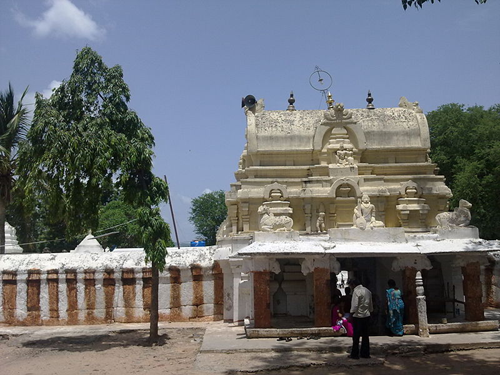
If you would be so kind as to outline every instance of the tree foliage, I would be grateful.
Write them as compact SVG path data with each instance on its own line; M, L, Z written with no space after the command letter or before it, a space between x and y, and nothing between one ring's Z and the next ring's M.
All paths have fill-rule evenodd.
M435 1L435 0L402 0L402 5L405 11L408 7L415 6L417 9L418 7L422 8L423 4L430 1L433 5ZM477 3L475 4L483 4L487 2L487 0L473 0ZM439 1L439 2L442 0L436 0Z
M27 141L21 149L20 160L25 198L25 202L33 211L38 203L46 208L48 216L62 222L66 236L70 238L89 228L95 231L98 226L100 208L112 185L122 193L124 203L137 210L137 223L142 234L140 238L146 254L146 262L152 262L154 277L157 283L158 270L162 271L165 265L166 248L170 240L169 228L160 215L159 204L168 198L168 187L165 181L155 176L152 171L152 163L154 140L150 129L144 125L136 113L128 108L130 93L120 66L107 67L100 56L89 47L85 47L77 55L70 78L62 83L47 100L37 93L33 123L27 135ZM158 338L158 312L152 308L150 338L155 342ZM157 309L157 284L151 297Z
M225 193L221 190L206 193L192 200L189 220L195 227L195 232L199 235L206 241L207 245L212 245L216 243L216 234L220 225L225 219L227 215L227 208L225 204Z
M0 254L5 253L5 233L4 229L6 218L6 210L11 201L11 193L12 193L17 166L17 150L20 143L24 140L27 124L27 117L28 113L27 109L23 106L22 102L28 89L26 88L16 105L14 91L9 83L9 88L3 93L0 92Z
M99 225L95 235L102 235L108 233L114 233L107 236L100 237L99 241L103 247L114 248L112 247L125 248L141 247L142 243L140 234L141 230L138 224L138 210L128 205L121 199L115 199L102 206L99 212Z
M481 106L473 106L466 109L464 105L456 104L446 104L427 114L430 129L432 150L431 157L440 169L440 173L446 177L448 186L452 189L454 195L451 201L451 207L457 207L460 199L465 199L472 203L472 219L471 224L479 228L481 236L486 239L500 238L500 222L497 217L500 210L500 202L498 195L500 184L500 105L495 105L486 110Z
M116 180L118 185L123 188L125 199L133 203L144 202L148 195L148 189L155 184L151 171L154 141L150 129L145 126L134 111L126 106L131 96L120 66L108 68L97 53L86 46L76 57L71 77L60 85L48 100L37 94L33 123L27 135L28 143L21 150L21 162L27 199L34 199L36 194L42 192L51 214L65 221L67 237L81 233L83 229L97 229L99 208L106 189Z

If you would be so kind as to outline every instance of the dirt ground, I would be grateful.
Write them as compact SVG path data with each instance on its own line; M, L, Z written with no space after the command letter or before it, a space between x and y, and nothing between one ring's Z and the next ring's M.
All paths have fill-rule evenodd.
M162 336L162 345L154 346L147 345L148 331L134 331L87 336L64 336L33 340L29 336L9 337L0 338L0 375L102 374L111 375L133 374L164 375L219 374L243 374L245 369L248 362L268 355L269 363L275 360L272 353L218 354L202 354L211 357L212 363L223 363L229 359L241 367L228 371L217 371L213 368L200 368L196 360L203 338L204 328L171 328L159 330ZM260 372L262 374L316 375L331 374L348 374L385 375L393 373L420 374L430 370L436 374L499 374L500 362L500 349L480 349L476 350L426 355L414 357L393 357L381 358L377 366L363 366L362 361L349 360L343 355L335 355L335 365L302 367Z

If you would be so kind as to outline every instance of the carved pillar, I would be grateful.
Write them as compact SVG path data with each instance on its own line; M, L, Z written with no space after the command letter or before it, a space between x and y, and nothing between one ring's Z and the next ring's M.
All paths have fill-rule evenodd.
M314 301L314 312L315 326L322 327L331 325L331 295L330 272L339 273L341 268L339 263L333 255L321 258L315 258L309 257L304 259L301 263L301 271L305 276L312 271L314 275L313 279Z
M331 297L330 274L330 268L324 268L316 267L313 272L314 276L314 291L315 321L315 326L321 327L331 326Z
M481 271L479 262L471 262L462 267L463 281L463 287L465 299L465 319L469 321L479 321L484 320L484 307L482 301L482 288L480 278Z
M250 230L250 222L249 207L249 203L241 203L240 205L242 224L243 228L243 232L249 232Z
M312 215L311 211L312 207L310 203L306 203L305 205L304 203L304 210L306 233L312 233L312 226L311 221Z
M327 225L328 225L328 228L335 228L337 227L336 218L336 205L333 203L329 205L329 212L328 217L329 221Z
M270 271L253 271L254 311L254 324L255 328L270 328L271 326L270 292Z
M423 282L421 272L417 270L416 275L416 292L417 296L416 298L417 302L418 320L418 335L421 337L429 337L429 330L427 316L426 298L424 292Z
M232 307L233 305L232 311L233 315L232 316L233 323L237 324L240 320L239 316L240 314L239 308L240 306L240 289L242 266L242 260L230 260L230 264L232 273L232 281L233 285L232 292Z
M232 234L237 234L238 232L238 222L237 209L238 209L236 204L233 204L229 206L228 211L228 216L230 220L231 224L231 230Z
M417 270L413 267L405 267L403 271L403 291L405 306L405 319L408 323L413 324L418 324L418 315L416 295L416 276Z
M403 271L403 295L405 303L405 318L408 323L416 324L420 324L420 317L421 309L426 312L426 305L424 293L423 284L421 290L422 294L421 303L422 307L419 307L418 301L417 284L417 280L422 269L431 269L432 265L429 259L423 255L408 255L404 256L399 256L392 262L392 270L396 272L399 271ZM425 325L427 325L427 317L425 317Z

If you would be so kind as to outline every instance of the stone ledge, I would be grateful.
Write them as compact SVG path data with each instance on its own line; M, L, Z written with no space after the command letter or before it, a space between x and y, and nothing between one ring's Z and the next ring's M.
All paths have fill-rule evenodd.
M439 324L429 324L429 334L450 333L475 332L490 331L499 330L499 320L486 320L484 321L462 322ZM417 334L417 326L412 324L404 325L404 331L405 335L412 334Z

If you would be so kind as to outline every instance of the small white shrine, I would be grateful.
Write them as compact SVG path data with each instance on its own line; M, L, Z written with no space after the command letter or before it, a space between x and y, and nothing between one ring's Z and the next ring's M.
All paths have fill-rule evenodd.
M16 229L7 222L5 222L5 253L8 254L19 254L23 252L23 251L22 247L18 244L18 242L16 234Z

